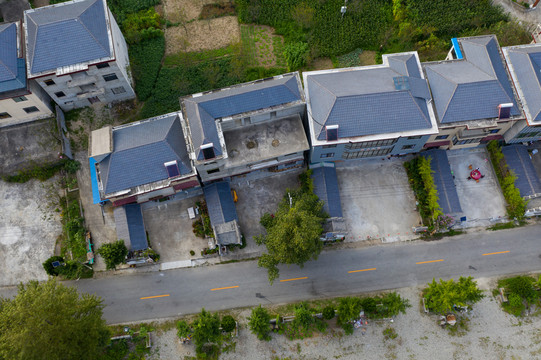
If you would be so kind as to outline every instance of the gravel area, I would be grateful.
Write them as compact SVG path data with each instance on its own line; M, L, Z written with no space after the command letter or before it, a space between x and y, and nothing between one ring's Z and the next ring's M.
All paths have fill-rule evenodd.
M365 336L358 330L351 336L342 335L341 330L330 327L326 334L318 334L308 339L291 341L280 335L273 335L270 342L259 341L246 327L244 318L250 315L250 310L237 310L234 315L243 325L233 350L220 356L220 359L358 359L439 359L534 359L541 358L541 338L540 319L537 317L518 319L502 311L497 300L492 296L489 289L495 287L496 279L477 279L480 288L485 290L486 297L474 306L474 310L469 315L470 319L466 329L453 334L439 326L435 315L426 315L422 312L419 301L420 288L414 287L401 289L396 292L410 300L411 305L406 314L397 316L391 324L390 320L369 323ZM158 348L153 359L181 359L185 356L194 356L194 345L180 345L173 329L157 335L154 341ZM392 327L398 335L395 339L385 339L382 331L388 327Z

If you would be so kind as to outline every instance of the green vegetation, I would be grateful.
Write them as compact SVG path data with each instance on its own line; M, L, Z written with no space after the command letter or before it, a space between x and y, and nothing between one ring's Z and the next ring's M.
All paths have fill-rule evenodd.
M505 161L501 148L497 141L494 140L489 142L487 147L491 161L501 187L505 199L507 203L507 207L506 207L509 218L518 220L519 221L523 220L526 208L527 202L521 197L519 189L515 185L516 176L512 170L509 170L508 166Z
M392 317L405 312L407 308L411 306L408 300L403 298L395 292L391 292L380 296L359 298L357 297L352 297L340 298L337 310L338 314L338 323L342 325L347 332L347 325L356 319L358 319L360 311L363 310L368 318L376 319Z
M494 231L506 229L511 229L517 227L513 221L509 222L501 223L499 223L489 227L486 229Z
M163 36L163 31L161 30L162 22L160 15L155 12L154 8L148 8L150 9L140 11L132 14L128 14L123 25L123 33L128 44L134 44L144 40Z
M329 305L325 307L322 312L322 315L324 319L329 320L333 319L335 316L335 310L334 306L330 305Z
M271 284L279 275L278 264L295 264L301 267L308 261L317 258L323 246L320 236L323 230L322 225L327 216L323 209L323 204L313 192L313 184L310 177L311 171L307 170L298 177L302 186L297 190L287 189L285 194L275 214L264 214L260 221L267 233L253 238L258 245L265 245L267 251L259 258L258 265L268 269L268 277Z
M260 306L252 309L251 315L248 319L249 321L248 325L253 334L257 336L259 340L265 340L269 341L271 339L269 334L270 330L270 316L266 308Z
M109 0L107 4L111 11L113 13L118 24L122 29L125 21L127 17L131 14L137 13L143 10L146 10L160 3L160 0Z
M441 219L441 223L437 221L439 217L443 215L440 207L438 203L439 198L437 190L434 183L433 172L430 166L431 161L431 157L426 158L422 156L419 156L405 163L404 164L409 180L418 202L418 208L424 224L432 230L440 224L445 226L448 222Z
M288 71L294 71L299 69L305 66L308 61L308 57L309 47L308 43L302 42L294 42L286 45L284 49L284 55L287 63Z
M477 284L472 277L460 277L458 283L451 279L447 281L441 279L438 284L435 279L423 290L423 295L426 300L426 307L435 312L443 314L452 310L454 305L463 307L470 306L482 299L483 295L481 290L477 288Z
M146 344L148 333L153 330L142 325L137 332L130 329L128 335L130 335L129 339L113 340L107 347L104 354L100 358L100 360L118 360L122 359L135 360L145 360L147 355L150 353L150 348L147 348Z
M106 264L107 270L116 269L116 266L120 264L125 262L126 257L128 254L128 250L125 245L123 240L118 240L113 243L108 243L101 246L97 251L98 254L102 256Z
M539 289L539 285L541 285L541 275L537 282L531 276L517 276L512 278L500 279L498 282L498 288L504 288L508 299L508 303L502 302L502 306L505 311L517 317L521 316L526 308L532 305L539 305L539 300L541 295L541 291Z
M98 359L102 353L109 340L110 333L102 316L104 306L101 299L94 295L84 294L80 296L75 288L65 286L58 282L54 278L50 278L47 282L41 283L34 281L19 286L18 293L13 299L0 298L0 359L57 359L61 353L61 358L68 359Z
M64 170L69 173L74 174L80 167L80 162L66 158L63 158L53 163L41 165L35 163L30 167L24 170L19 171L16 175L6 175L1 178L6 182L19 183L24 183L32 179L37 179L41 181L46 181L62 170Z

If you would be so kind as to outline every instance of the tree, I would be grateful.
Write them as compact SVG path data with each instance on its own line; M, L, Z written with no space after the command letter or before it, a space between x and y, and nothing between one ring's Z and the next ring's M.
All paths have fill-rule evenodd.
M65 262L62 256L53 256L49 258L42 264L42 265L48 275L53 276L57 276L59 273L57 269L53 267L52 263L57 261L61 263Z
M335 308L331 305L329 305L325 307L322 312L322 315L324 319L329 320L333 319L335 316Z
M181 320L177 322L177 336L182 339L182 338L186 338L190 335L191 331L190 327L186 321L182 320Z
M472 277L460 277L459 281L455 283L453 279L447 281L440 279L439 284L434 279L424 291L424 296L427 300L427 305L429 309L439 313L444 313L450 311L453 307L453 305L462 306L470 305L480 300L483 296L482 291L478 289L476 283Z
M347 297L339 299L339 305L337 310L338 312L338 323L344 326L351 321L357 319L359 316L362 305L361 304L361 299L356 297Z
M199 353L205 352L204 351L205 346L210 344L213 345L220 342L221 338L220 325L220 320L217 314L213 314L207 311L203 308L201 312L195 320L192 325L193 331L193 336L194 342L196 346L196 352Z
M236 323L235 319L231 316L230 315L226 315L222 318L221 322L221 326L223 331L229 333L233 331L236 327Z
M94 295L85 294L79 295L75 288L64 286L51 277L47 282L41 284L36 281L32 281L25 285L20 284L17 296L13 299L0 299L0 359L22 359L26 360L39 359L98 359L109 340L110 334L105 322L102 318L103 310L102 300Z
M116 266L124 262L126 257L128 253L128 250L125 245L123 240L119 240L115 242L102 245L97 251L98 254L103 257L106 264L107 270L116 268Z
M265 227L267 234L254 237L257 244L266 246L267 250L259 259L258 266L268 268L268 277L271 284L279 275L278 264L296 264L303 268L304 262L317 259L323 245L319 238L323 230L322 224L327 216L323 210L323 204L312 191L313 186L308 172L300 175L301 183L301 188L297 190L288 189L279 205L274 217L267 214L263 215L260 222Z
M270 336L268 334L270 330L270 316L266 308L262 308L260 304L260 306L252 309L251 316L248 318L249 322L249 326L253 334L257 336L259 340L270 340Z

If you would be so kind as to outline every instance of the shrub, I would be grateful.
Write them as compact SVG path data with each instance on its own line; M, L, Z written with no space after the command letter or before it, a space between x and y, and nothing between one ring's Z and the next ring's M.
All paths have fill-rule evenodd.
M195 255L195 251L191 250L190 251L190 255L193 256Z
M331 305L329 305L324 308L322 312L322 315L324 319L329 320L333 319L335 316L335 308Z
M56 268L53 267L52 263L56 261L57 261L63 264L64 260L62 256L53 256L49 258L42 264L42 265L48 275L53 276L57 276L58 274L58 270L57 272L58 267Z
M524 303L523 305L523 300L520 295L519 295L515 293L511 293L508 297L508 305L507 309L509 312L515 316L521 316L525 308Z
M398 337L398 334L397 334L395 329L391 327L386 327L388 328L384 329L382 333L383 333L385 340L392 339L394 339Z
M342 325L342 327L346 335L349 335L353 334L354 328L353 324L351 323L346 323Z
M256 335L259 340L267 340L267 341L271 339L269 335L270 329L270 316L266 308L262 308L260 304L260 306L252 309L251 316L247 319L249 320L248 324L252 333Z
M347 297L339 299L338 314L338 324L344 325L354 320L359 317L359 314L362 306L361 303L361 299L354 297Z
M442 280L441 278L439 284L433 278L433 282L428 284L429 286L424 290L423 294L427 301L427 307L432 310L439 313L444 313L450 311L454 305L461 306L467 306L479 301L483 296L482 291L477 288L477 284L472 277L460 277L458 282L456 282L452 279L447 281Z
M124 262L126 257L128 253L128 250L125 245L123 240L119 240L115 242L102 245L96 252L103 257L106 264L107 270L112 269L116 269L116 266Z
M191 330L190 327L186 321L182 320L181 320L176 323L177 330L177 336L180 338L186 338L191 334Z
M231 316L229 315L227 315L223 317L221 321L221 326L223 331L229 333L233 331L236 327L236 323L235 319Z
M288 44L284 47L284 55L289 71L294 71L299 69L305 66L307 62L308 58L308 53L309 47L307 43L301 42L292 43Z
M510 293L515 294L519 296L530 304L535 302L538 297L539 297L533 286L535 280L528 276L517 276L511 278L505 279L500 282Z
M126 19L123 24L123 33L126 39L129 44L134 44L144 40L163 36L163 33L161 29L161 18L159 14L155 12L154 8L148 8L150 9L139 11L139 12L127 15Z

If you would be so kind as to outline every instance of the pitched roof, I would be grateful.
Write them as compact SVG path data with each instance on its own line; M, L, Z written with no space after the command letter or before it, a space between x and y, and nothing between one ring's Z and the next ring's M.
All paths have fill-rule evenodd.
M342 210L336 170L335 167L322 166L317 168L312 169L312 177L314 188L314 192L324 204L323 206L324 210L328 213L331 218L342 218Z
M478 36L480 37L461 38L457 40L461 47L465 59L428 63L423 63L434 101L436 110L440 123L446 123L497 118L499 114L498 105L506 103L514 103L510 113L515 116L520 114L499 50L499 46L494 36Z
M231 192L230 183L226 181L209 184L203 188L205 199L209 215L212 226L223 224L231 221L238 220L238 219L234 202Z
M26 87L26 73L24 59L18 57L19 51L17 41L18 34L17 23L7 23L5 24L0 24L0 92L5 92L20 89Z
M536 44L534 45L524 45L504 48L502 49L506 57L509 69L514 80L515 85L523 106L527 119L531 122L541 122L541 45Z
M99 163L101 179L105 195L142 185L168 179L168 174L164 163L176 160L181 176L194 172L189 158L179 117L177 113L172 113L133 124L113 129L113 152Z
M197 160L205 160L200 149L201 145L213 143L215 155L219 156L223 154L216 124L216 119L242 114L304 100L302 91L299 87L298 73L294 73L244 84L211 92L201 95L197 94L181 99L181 103L188 122Z
M24 12L27 43L27 58L29 70L29 74L36 74L67 66L113 57L113 50L110 44L110 37L105 0L76 0L60 4L29 10Z
M519 190L522 197L537 194L541 194L541 183L527 149L525 146L517 144L518 145L511 145L502 147L502 152L509 167L516 175L515 185Z
M385 55L384 65L344 69L305 75L315 136L319 140L326 140L325 126L332 125L339 125L338 138L345 138L422 129L428 129L432 127L427 101L430 97L426 80L422 78L419 68L419 63L415 53Z
M148 245L145 228L143 220L142 210L140 204L135 203L117 207L116 206L113 210L115 221L117 236L118 239L124 240L129 242L129 249L133 251L144 250L148 248Z

